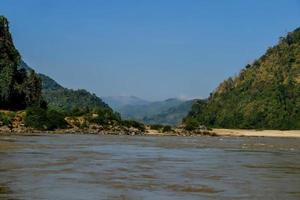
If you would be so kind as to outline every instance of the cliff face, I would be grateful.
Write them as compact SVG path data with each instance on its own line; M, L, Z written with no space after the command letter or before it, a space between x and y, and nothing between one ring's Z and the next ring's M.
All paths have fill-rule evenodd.
M268 49L266 53L254 62L243 69L238 76L229 78L219 85L209 98L207 103L202 101L195 103L192 109L188 115L183 121L187 123L192 121L213 127L238 128L255 128L278 129L300 129L300 27L279 40L278 45Z

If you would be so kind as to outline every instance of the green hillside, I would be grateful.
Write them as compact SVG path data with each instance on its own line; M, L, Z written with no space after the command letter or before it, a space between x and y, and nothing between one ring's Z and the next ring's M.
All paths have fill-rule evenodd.
M26 72L26 70L18 68L20 64L21 60L21 56L16 48L15 48L12 37L9 30L9 22L4 16L0 16L0 109L18 110L23 109L27 107L34 106L41 106L44 102L41 95L41 82L37 75L33 70Z
M286 37L280 39L279 44L268 49L266 53L254 62L248 65L235 77L231 77L223 82L218 87L210 96L207 102L199 101L194 104L191 111L183 121L185 123L202 124L212 127L235 128L276 129L300 129L300 27L292 32L288 33Z
M77 109L87 109L85 108L92 109L98 107L102 107L109 108L107 104L106 104L98 97L94 94L92 94L87 91L82 89L78 90L74 90L65 88L59 84L51 78L43 74L38 74L38 75L42 81L42 95L48 104L49 107L59 110L68 112ZM32 69L22 60L20 67L28 70Z
M150 116L145 116L142 120L144 123L149 124L156 124L171 125L175 125L179 124L182 120L187 114L196 100L191 100L183 102L182 103L178 105L162 111L161 113Z

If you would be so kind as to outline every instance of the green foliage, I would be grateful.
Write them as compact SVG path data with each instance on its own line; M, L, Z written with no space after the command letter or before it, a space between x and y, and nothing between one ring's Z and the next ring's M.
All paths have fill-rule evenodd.
M10 126L12 124L12 120L14 116L15 115L9 115L5 113L0 112L0 120L2 123L2 125Z
M37 107L31 107L26 109L26 116L24 120L25 122L25 126L33 128L42 129L48 129L48 124L47 111L44 109Z
M173 130L171 126L167 125L168 126L164 126L162 130L163 133L168 132L173 132Z
M65 120L64 119L64 115L54 110L46 110L39 107L30 107L26 109L25 126L43 130L51 130L59 128L65 128L67 124Z
M185 120L185 124L184 129L190 131L196 130L199 126L199 122L195 119L191 118L189 118Z
M42 85L41 80L38 76L34 71L30 71L27 79L25 80L24 85L24 89L26 106L40 106L42 96L41 91L42 93L41 83Z
M137 129L143 132L145 131L145 125L139 122L132 120L123 120L121 123L122 125L127 127L130 128L132 127Z
M114 112L113 111L112 109L104 107L96 107L98 108L94 108L94 110L89 114L88 119L89 122L98 124L103 125L107 125L111 124L118 123L121 121L121 118L119 114Z
M64 114L61 113L57 111L53 110L48 110L47 112L48 126L47 128L51 130L61 128L66 128L67 126L67 124L64 118L65 118Z
M102 107L109 108L101 99L94 94L92 94L85 90L76 90L68 89L63 87L54 80L47 76L43 74L37 74L41 80L42 84L42 95L44 100L48 103L48 107L56 110L60 112L64 113L69 116L79 116L89 112L91 110L98 107ZM32 70L24 61L21 61L20 69L24 69L28 72Z
M40 105L41 101L41 81L33 71L28 75L24 69L18 69L21 60L21 56L15 47L13 43L11 35L9 31L9 26L8 22L6 18L0 15L0 108L14 110L23 109L29 106L36 105Z
M220 84L218 88L212 93L207 102L199 101L194 104L190 112L183 122L187 124L198 122L200 124L212 127L233 128L270 129L300 129L300 27L293 32L288 34L285 38L281 38L279 44L273 47L268 49L266 53L252 64L243 69L238 76L230 78Z
M158 130L159 131L163 129L164 127L164 125L158 124L151 124L150 127L150 129L154 130Z
M109 108L101 99L94 94L89 93L85 90L74 90L63 88L64 89L52 90L43 90L43 95L44 99L48 102L48 106L54 109L55 109L66 112L71 112L76 109L80 108L81 109L85 109L87 108L91 110L98 107Z
M174 130L173 131L172 126L168 125L154 124L152 125L150 125L150 129L159 131L164 133L167 132L173 132Z

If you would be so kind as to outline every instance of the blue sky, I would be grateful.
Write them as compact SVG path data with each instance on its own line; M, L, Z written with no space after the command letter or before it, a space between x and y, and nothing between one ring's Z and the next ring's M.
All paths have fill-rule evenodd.
M37 71L49 75L63 85L70 88L83 88L93 92L100 96L133 95L150 100L160 100L172 97L207 97L212 90L223 80L230 76L238 73L246 64L250 63L264 53L267 48L277 43L279 37L300 26L300 0L225 0L110 0L23 0L0 0L0 14L8 17L16 46L22 54L24 60Z

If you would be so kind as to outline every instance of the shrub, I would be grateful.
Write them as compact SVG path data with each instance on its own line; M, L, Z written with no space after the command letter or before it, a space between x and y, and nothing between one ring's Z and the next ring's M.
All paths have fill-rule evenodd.
M26 109L25 126L34 128L39 129L47 129L48 125L47 113L46 110L38 107L31 107Z
M12 117L11 116L4 113L0 112L0 120L3 124L4 125L8 126L12 124Z
M145 130L145 125L139 122L132 120L123 120L121 124L124 126L128 127L129 129L130 127L137 128L139 130L144 132Z
M61 113L57 111L53 110L48 110L47 112L48 128L52 130L53 129L62 128L66 128L67 124L64 118L65 116Z
M30 127L43 130L52 130L58 128L65 128L66 126L66 122L64 119L64 115L54 110L48 110L48 111L39 107L31 107L26 110L25 125L28 127Z
M150 124L150 129L154 130L158 130L158 131L164 128L164 126L159 124L152 124L151 126Z
M189 118L185 120L185 125L184 129L189 130L187 131L191 131L194 130L198 128L199 124L197 120L192 118Z
M168 126L164 126L162 130L163 133L168 132L172 132L173 130L171 126L167 125Z
M113 112L113 110L109 108L105 108L99 107L95 109L94 109L92 113L89 114L88 120L93 123L96 123L102 125L107 125L113 122L120 122L121 120L120 114ZM95 114L97 116L92 116Z

